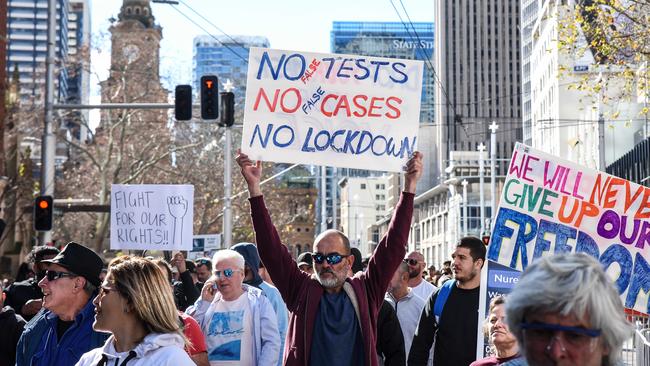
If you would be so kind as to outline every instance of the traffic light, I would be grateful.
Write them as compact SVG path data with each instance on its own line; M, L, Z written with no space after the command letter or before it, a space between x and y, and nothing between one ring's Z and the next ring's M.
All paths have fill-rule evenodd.
M221 105L220 126L231 127L234 123L234 92L221 92Z
M52 196L37 196L34 202L34 208L33 215L34 229L37 231L49 231L52 229L53 213L53 200Z
M484 235L482 236L482 240L484 244L484 245L488 246L490 241L490 236L488 235Z
M176 120L180 121L184 121L191 120L192 116L192 89L190 85L177 85L175 89L175 116Z
M201 76L201 118L205 120L214 120L218 118L219 103L218 82L218 77L212 75Z

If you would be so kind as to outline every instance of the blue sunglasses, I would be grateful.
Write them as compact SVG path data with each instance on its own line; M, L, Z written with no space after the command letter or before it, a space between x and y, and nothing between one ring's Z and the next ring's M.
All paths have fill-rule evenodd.
M233 275L235 271L240 271L238 270L234 270L229 268L227 269L222 270L224 271L215 270L214 273L215 277L220 278L223 276L226 278L231 278Z
M326 260L329 265L335 265L339 263L343 260L343 258L349 257L351 255L343 255L336 252L334 252L326 255L322 253L314 253L313 252L312 257L315 263L319 264L323 264L324 260L325 262Z

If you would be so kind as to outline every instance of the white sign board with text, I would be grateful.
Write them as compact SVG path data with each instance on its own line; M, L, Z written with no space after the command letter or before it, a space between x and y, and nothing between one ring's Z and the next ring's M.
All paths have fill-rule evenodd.
M322 165L386 171L399 171L416 148L420 111L423 71L423 61L336 54L327 54L251 48L249 58L243 133L241 150L255 160Z
M190 185L123 185L113 184L111 191L110 249L115 250L131 249L138 250L191 250L193 237L193 201L194 187Z

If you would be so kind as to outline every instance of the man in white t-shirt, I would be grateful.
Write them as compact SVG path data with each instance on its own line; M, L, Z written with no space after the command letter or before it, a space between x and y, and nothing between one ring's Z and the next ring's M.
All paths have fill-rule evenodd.
M194 317L200 325L206 339L209 360L211 366L239 365L244 366L267 365L276 365L280 356L280 339L275 311L269 301L259 289L243 284L245 263L244 258L234 250L220 250L214 255L213 262L214 269L213 275L204 285L200 299L186 312Z
M409 270L409 278L408 285L416 295L426 301L436 288L435 286L427 281L423 277L423 273L426 267L423 255L417 251L412 251L405 256L404 262L407 263Z

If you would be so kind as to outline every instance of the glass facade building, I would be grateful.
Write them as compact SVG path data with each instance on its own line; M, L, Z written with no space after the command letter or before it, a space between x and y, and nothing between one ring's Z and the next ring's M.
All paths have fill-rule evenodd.
M47 45L48 11L48 0L9 0L8 5L8 13L7 22L8 29L7 74L11 75L16 67L19 73L21 100L39 99L45 92L45 85ZM68 26L69 0L57 0L56 58L58 77L55 81L55 101L66 101L68 93L68 70L60 65L67 65L68 47Z
M421 100L420 123L434 123L435 100L434 89L434 81L431 64L434 50L434 23L419 22L406 25L400 22L359 22L335 21L330 36L330 50L334 53L350 54L368 56L418 60L425 61Z
M200 76L212 74L217 76L221 84L226 83L229 78L234 87L236 109L243 108L245 99L249 51L250 47L269 47L270 45L267 38L258 36L214 36L202 35L194 38L193 45L193 86L195 95L198 95L200 88Z

